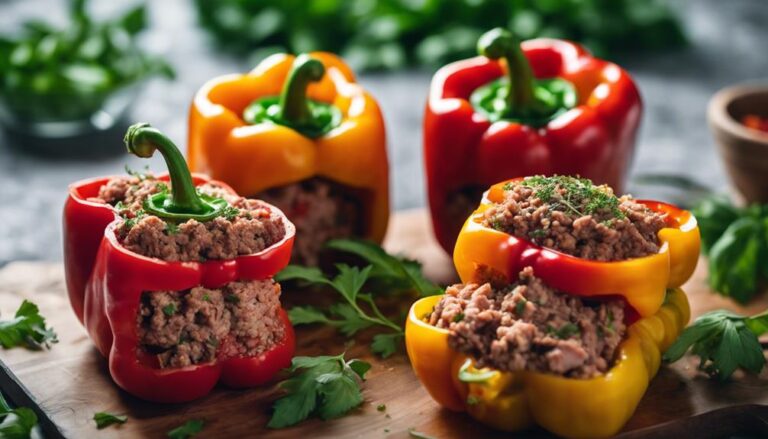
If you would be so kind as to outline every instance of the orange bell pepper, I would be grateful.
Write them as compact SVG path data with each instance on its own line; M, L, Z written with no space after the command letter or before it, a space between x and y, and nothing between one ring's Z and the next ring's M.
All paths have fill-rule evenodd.
M389 213L388 165L384 122L377 103L355 80L353 73L341 59L331 53L315 52L297 57L279 53L266 59L249 73L221 76L208 81L195 95L189 115L189 139L188 162L191 170L210 174L212 178L225 182L241 195L256 196L263 191L314 177L322 177L350 188L360 190L363 209L363 237L380 243L386 232ZM245 121L244 112L252 107L258 99L282 110L269 116L266 104L252 124ZM315 124L318 112L325 112L327 125L319 126ZM303 232L313 232L297 230L297 240Z
M576 438L608 437L618 432L632 415L650 382L660 367L661 355L679 335L690 318L690 310L686 296L681 289L667 290L664 305L652 315L637 321L628 328L628 336L620 345L616 363L607 373L591 379L576 379L536 372L502 372L489 369L475 369L471 360L448 347L448 330L431 326L422 318L431 312L442 296L433 296L421 299L411 307L406 324L405 335L407 351L415 373L435 401L450 410L467 412L474 418L495 428L508 431L522 430L538 425L560 436ZM472 382L460 379L463 371L477 374L483 378Z
M461 279L465 283L475 281L475 274L478 267L485 266L507 277L510 282L514 281L523 267L531 266L538 277L551 287L570 294L584 297L601 296L622 296L631 307L630 320L654 315L664 301L666 289L679 287L691 276L698 261L700 245L700 235L695 217L686 211L662 202L638 200L653 211L666 213L668 226L659 231L658 236L662 244L658 253L644 257L614 262L602 262L587 260L542 247L527 241L483 225L483 213L495 203L502 202L504 195L504 185L514 180L493 185L485 195L477 210L467 219L458 238L454 252L454 263Z

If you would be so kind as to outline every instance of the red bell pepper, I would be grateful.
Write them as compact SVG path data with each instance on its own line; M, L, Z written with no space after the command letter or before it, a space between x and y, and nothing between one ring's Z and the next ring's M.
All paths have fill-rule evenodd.
M256 357L230 358L209 363L174 369L160 369L155 358L140 351L136 326L142 292L187 290L194 287L219 288L233 281L269 279L288 264L295 234L294 226L278 209L287 230L283 239L260 252L225 260L210 260L203 262L168 262L136 254L122 247L117 238L115 229L120 220L116 209L111 205L89 201L111 177L79 181L71 185L64 210L64 249L66 277L70 300L76 314L87 330L99 351L108 358L110 374L117 384L129 393L143 399L159 402L184 402L204 396L220 381L227 386L238 388L255 386L267 382L280 370L289 366L295 347L294 332L286 313L281 308L280 315L285 327L284 338L269 350ZM201 176L191 177L184 167L190 188L210 181ZM159 178L165 181L172 180L176 188L186 183L165 174ZM233 193L232 189L223 183L211 181ZM168 163L172 173L179 172Z
M424 122L424 152L430 209L434 232L443 249L451 253L463 222L479 202L485 188L500 181L528 175L579 175L600 184L608 184L620 193L632 158L637 130L640 122L642 106L638 90L629 74L615 64L592 57L582 46L562 40L538 39L518 43L511 33L495 28L483 36L478 44L482 56L453 63L441 68L433 77ZM453 205L463 197L467 198L459 205Z

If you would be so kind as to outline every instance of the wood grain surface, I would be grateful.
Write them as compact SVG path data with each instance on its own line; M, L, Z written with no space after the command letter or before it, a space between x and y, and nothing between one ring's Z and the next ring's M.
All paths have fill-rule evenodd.
M370 355L367 343L373 334L365 334L354 344L328 329L320 327L301 327L297 329L298 355L336 354L346 350L348 357L362 358L374 364L364 386L365 404L347 416L328 422L312 419L292 428L275 431L265 429L271 405L278 394L274 386L244 391L235 391L219 388L201 400L187 404L165 405L143 402L121 391L111 382L104 359L98 354L72 312L66 297L62 266L58 264L15 262L0 270L0 313L6 318L14 312L23 298L35 301L57 332L60 342L49 351L34 352L21 349L1 350L0 358L7 372L0 371L0 388L18 404L36 403L65 438L102 438L165 437L165 432L191 419L203 419L206 424L201 438L261 437L268 438L323 437L345 438L370 437L408 438L410 428L436 438L503 437L463 414L446 411L433 402L414 375L403 351L384 361ZM739 429L754 432L768 425L768 371L759 377L738 375L731 383L711 381L696 372L696 359L687 358L671 366L663 367L621 435L628 437L721 437ZM427 276L444 285L454 280L452 263L433 240L426 213L421 210L400 212L393 217L385 246L388 250L404 254L422 261ZM711 293L706 286L706 266L700 263L695 275L684 288L689 295L694 316L713 309L727 308L747 314L768 308L768 298L764 297L746 308L737 307L730 301ZM122 426L96 430L91 416L100 411L127 414L130 420ZM305 291L284 291L284 304L313 302L320 299ZM544 431L530 431L525 437L548 437ZM42 425L50 437L59 434L49 425ZM386 404L386 411L377 411L378 404ZM25 394L34 400L25 401Z

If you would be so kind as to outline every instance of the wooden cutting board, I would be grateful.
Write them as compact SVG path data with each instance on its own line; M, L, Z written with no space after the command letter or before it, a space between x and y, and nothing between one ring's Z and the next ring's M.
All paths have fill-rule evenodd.
M62 266L58 264L15 262L0 270L0 313L7 319L25 298L36 302L58 334L60 342L49 351L33 352L18 348L0 351L0 389L16 404L37 408L46 437L89 438L165 437L166 432L190 419L203 419L206 426L200 438L263 437L273 438L314 437L379 437L408 438L410 428L436 438L503 437L464 415L443 410L431 399L413 374L404 351L384 360L370 356L366 336L354 345L325 327L298 327L298 355L336 354L346 350L348 356L365 359L373 364L364 387L365 404L349 415L333 421L309 420L295 427L277 431L265 429L271 405L278 394L274 386L244 391L236 391L220 388L201 400L187 404L165 405L143 402L119 390L111 381L103 358L98 354L72 312L66 297ZM768 432L768 371L760 377L739 376L731 383L717 383L696 373L696 359L688 358L671 366L663 367L622 433L626 437L718 437L739 432ZM423 262L426 276L442 284L454 282L452 263L433 240L426 211L415 210L397 213L392 220L385 246L391 252L402 253ZM743 309L708 290L705 283L706 269L702 262L686 287L695 316L712 309L727 308L747 314L768 308L768 297ZM130 421L120 426L97 431L91 417L99 410L128 415ZM307 299L304 291L284 291L285 303L301 303ZM528 436L547 437L546 431L531 431ZM376 410L379 404L386 404L386 411Z

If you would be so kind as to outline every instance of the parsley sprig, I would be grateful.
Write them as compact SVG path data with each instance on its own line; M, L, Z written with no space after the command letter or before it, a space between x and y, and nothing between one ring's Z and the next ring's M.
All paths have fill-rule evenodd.
M667 351L664 355L664 361L673 362L678 360L690 349L691 353L701 358L699 369L722 380L728 379L739 367L756 374L760 372L766 363L762 347L758 339L760 335L768 332L768 311L749 317L741 316L725 310L717 310L705 314L696 319L690 327L686 328L677 340Z
M112 425L118 424L118 425L126 423L129 418L125 415L117 415L107 412L98 412L94 414L93 419L96 424L97 429L102 429Z
M187 439L195 436L203 430L205 424L203 420L194 419L188 421L181 425L167 432L167 437L171 439Z
M371 366L369 363L355 359L346 361L343 353L336 356L294 357L291 366L287 371L294 375L280 384L281 389L285 390L287 394L275 402L273 415L268 424L269 428L284 428L305 420L311 415L316 415L325 420L340 417L361 404L363 400L360 385Z
M20 407L12 409L6 401L0 392L0 438L15 439L30 438L33 428L38 424L38 419L34 411L26 407Z
M627 216L619 209L620 201L606 185L595 186L590 179L567 176L553 176L549 177L539 176L533 176L524 178L519 184L532 189L536 197L549 204L551 209L556 210L569 211L578 216L591 215L601 213L606 213L616 219L623 219ZM512 189L512 184L508 183L503 189L508 190Z
M46 326L46 321L44 317L40 315L38 306L32 302L24 300L19 308L16 312L13 319L0 321L0 345L6 349L23 346L29 349L38 350L45 348L50 348L51 344L58 342L56 334L52 328Z
M327 286L339 293L343 301L332 305L326 309L310 306L296 306L288 311L293 325L320 323L335 327L347 337L353 336L361 330L376 326L387 328L390 332L374 335L370 350L386 359L395 352L404 335L402 326L383 314L374 300L374 294L361 292L364 287L374 288L378 291L415 291L421 296L440 294L443 290L425 279L417 262L392 256L373 243L357 240L333 240L326 245L330 248L354 254L366 260L371 264L363 268L353 267L346 264L336 264L338 272L331 280L318 268L290 265L275 277L278 281L299 280L312 284Z

